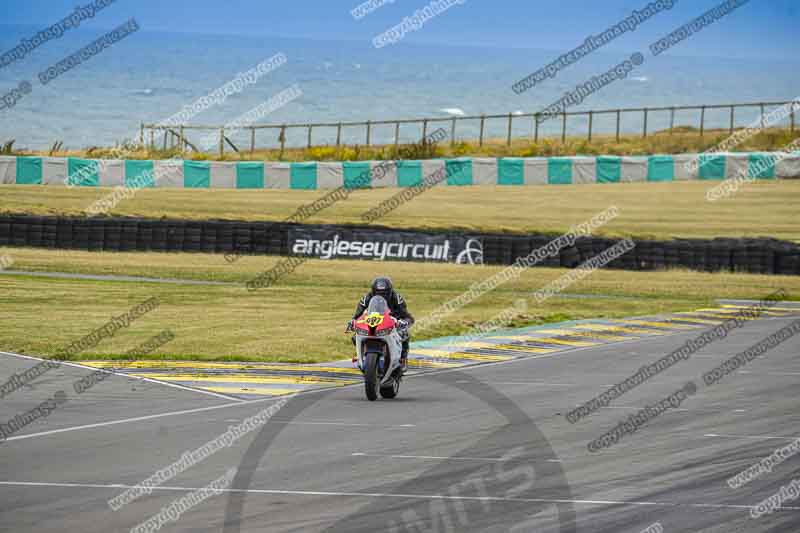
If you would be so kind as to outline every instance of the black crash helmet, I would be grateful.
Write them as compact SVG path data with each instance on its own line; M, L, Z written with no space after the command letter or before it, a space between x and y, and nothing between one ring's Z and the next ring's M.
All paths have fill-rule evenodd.
M372 295L382 296L388 302L392 301L390 299L393 293L393 288L392 283L390 279L386 277L378 277L373 280L371 288Z

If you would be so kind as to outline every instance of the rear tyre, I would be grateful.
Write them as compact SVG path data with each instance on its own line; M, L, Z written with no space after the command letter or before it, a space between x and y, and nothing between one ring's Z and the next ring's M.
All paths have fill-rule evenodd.
M377 367L377 363L379 354L375 353L368 353L366 356L366 362L364 375L365 385L365 392L368 400L374 401L378 398L379 383Z

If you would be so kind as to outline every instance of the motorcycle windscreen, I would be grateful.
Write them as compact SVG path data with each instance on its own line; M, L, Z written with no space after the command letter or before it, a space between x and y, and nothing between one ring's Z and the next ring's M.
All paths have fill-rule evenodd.
M389 306L385 299L381 296L375 296L371 297L368 307L366 311L368 315L372 315L373 313L378 314L382 316L389 311Z

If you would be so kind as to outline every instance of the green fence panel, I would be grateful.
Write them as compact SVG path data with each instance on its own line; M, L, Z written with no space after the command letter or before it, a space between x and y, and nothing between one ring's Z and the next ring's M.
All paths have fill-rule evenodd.
M621 158L613 156L602 156L596 158L596 169L597 175L596 179L597 183L619 183L621 180Z
M469 159L460 159L458 160L446 160L445 165L445 170L447 178L447 185L454 186L473 185L472 172L472 161Z
M776 161L775 156L764 154L750 154L748 162L748 176L757 179L776 179L775 168Z
M648 159L648 169L647 180L656 182L667 181L674 181L675 168L674 159L670 156L650 156Z
M264 189L264 164L259 162L238 162L236 169L236 189Z
M125 160L125 167L124 183L126 187L135 188L148 188L155 187L154 170L154 165L152 161L140 160Z
M342 162L344 181L344 187L350 189L367 188L371 188L371 166L369 162Z
M99 177L99 165L98 161L78 158L69 157L67 167L67 177L70 184L76 186L81 186L98 187L100 182Z
M725 178L726 164L726 157L723 155L705 155L701 154L699 157L699 171L698 178L702 180L722 180Z
M524 185L524 160L517 158L500 158L498 161L498 168L497 185Z
M548 161L548 184L572 184L572 160L567 158L550 158Z
M16 184L42 184L42 158L38 157L17 157L16 164Z
M290 170L290 189L310 189L312 190L317 188L317 164L312 162L313 163L291 163Z
M184 188L210 188L210 176L211 172L210 167L210 163L202 161L192 161L184 160L184 182L183 184Z
M419 161L396 161L397 175L397 183L398 187L409 187L418 185L422 183L422 163Z

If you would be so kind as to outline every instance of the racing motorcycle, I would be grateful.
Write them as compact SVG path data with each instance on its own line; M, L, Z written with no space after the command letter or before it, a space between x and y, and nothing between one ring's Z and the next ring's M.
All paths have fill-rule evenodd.
M360 317L350 323L346 331L354 331L355 335L356 354L351 361L361 370L364 376L365 392L368 400L373 401L379 396L389 399L395 398L398 393L403 373L401 362L402 341L407 332L407 322L391 317L389 305L382 296L373 296L370 300L368 307Z

